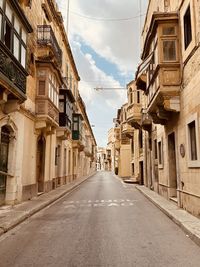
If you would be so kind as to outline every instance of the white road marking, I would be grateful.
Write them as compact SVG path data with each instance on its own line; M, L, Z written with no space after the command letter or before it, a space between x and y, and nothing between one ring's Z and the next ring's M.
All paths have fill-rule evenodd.
M64 206L65 209L83 207L87 208L98 207L127 207L132 206L135 204L132 202L138 202L138 200L134 199L130 200L130 199L123 200L125 199L118 199L110 200L112 199L107 200L104 199L100 200L94 200L96 201L89 200L71 201L65 201L62 203L66 206Z
M119 204L114 203L110 203L109 205L108 203L108 207L115 206L117 206L118 208Z
M74 205L67 205L64 207L65 209L70 208L76 208L76 206Z

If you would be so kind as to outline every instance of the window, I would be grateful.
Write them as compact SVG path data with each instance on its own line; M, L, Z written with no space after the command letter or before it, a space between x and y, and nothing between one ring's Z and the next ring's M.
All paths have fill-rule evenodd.
M134 155L134 136L131 142L131 147L132 155Z
M2 14L0 12L0 38L1 40L2 30Z
M134 164L132 162L132 175L134 175L135 171Z
M139 148L143 148L143 135L142 130L139 130Z
M192 33L191 22L191 18L190 5L189 5L184 16L184 39L185 51L191 42L192 40Z
M140 103L140 91L138 89L137 94L137 103Z
M57 167L58 163L58 147L56 147L55 150L55 164Z
M163 145L162 141L159 141L158 144L158 158L159 168L163 168Z
M158 158L157 151L157 140L154 140L154 158L157 159Z
M192 122L188 124L189 134L190 152L190 160L194 161L197 160L197 150L196 135L196 128L195 121L192 121Z
M5 23L5 27L4 38L4 42L7 47L7 48L11 50L11 26L6 20Z
M3 5L3 1L1 0L0 1L0 39L4 44L21 64L25 69L26 65L26 41L27 33L24 28L20 23L20 20L12 9L10 5L6 1L6 5Z
M176 33L175 27L173 26L164 26L163 29L163 35L175 35Z
M176 60L176 40L164 40L163 43L163 60L166 61L172 61Z
M66 175L67 165L67 150L68 149L64 148L64 175Z
M20 56L19 58L20 54L20 44L19 40L15 34L14 36L14 49L13 47L14 52L14 56L15 56L17 60L20 60Z

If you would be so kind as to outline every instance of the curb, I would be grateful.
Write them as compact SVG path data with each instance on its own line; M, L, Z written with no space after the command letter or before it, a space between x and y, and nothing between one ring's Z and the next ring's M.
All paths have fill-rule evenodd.
M157 207L174 222L185 232L185 234L199 246L200 246L200 228L197 229L194 224L197 222L200 223L200 220L197 218L188 213L184 210L178 207L175 208L177 209L168 210L162 206L155 200L152 198L138 186L136 186L136 189L140 192ZM188 221L182 221L177 217L173 213L174 210L178 212L181 212L188 215L188 217L193 217L194 223L193 221L188 219ZM158 195L158 196L162 197L159 195Z
M52 197L52 199L44 200L44 202L36 204L32 209L25 211L21 211L21 213L18 211L17 212L15 211L13 209L13 214L16 212L20 213L16 217L6 224L0 226L0 236L2 236L2 235L15 227L38 212L47 207L55 202L60 199L67 194L71 192L77 188L83 183L87 180L92 177L96 174L96 172L94 173L70 186L70 184L69 183L69 188L65 190L67 191L62 192L56 196ZM35 199L40 201L39 197ZM49 193L52 192L51 190ZM61 189L63 188L61 187L60 187Z

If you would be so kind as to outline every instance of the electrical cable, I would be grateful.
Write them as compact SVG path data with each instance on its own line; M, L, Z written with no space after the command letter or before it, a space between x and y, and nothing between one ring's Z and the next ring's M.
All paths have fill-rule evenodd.
M100 21L129 21L137 18L141 18L140 17L145 15L146 14L141 14L136 16L125 18L102 18L92 17L80 14L76 12L70 11L70 13L76 16L78 16L85 19Z

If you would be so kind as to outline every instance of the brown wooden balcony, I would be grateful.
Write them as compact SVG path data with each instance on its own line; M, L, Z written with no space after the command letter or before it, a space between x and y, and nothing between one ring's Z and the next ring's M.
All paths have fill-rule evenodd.
M39 49L38 52L38 58L39 60L48 61L52 61L58 65L60 67L62 64L62 52L60 48L56 38L52 29L50 25L38 25L37 28L37 41Z
M46 99L44 98L37 97L36 100L36 107L37 123L37 127L35 128L45 128L49 125L56 127L60 126L59 125L59 111L57 107L47 98Z
M137 104L136 103L129 105L127 108L127 122L133 127L137 129L140 128L141 118L141 110L142 106L141 104Z
M143 61L138 68L136 76L136 84L139 89L144 90L147 97L147 111L151 116L154 123L165 125L170 119L172 115L180 112L180 101L181 69L180 57L181 51L180 40L180 29L179 14L176 12L154 12L145 38L142 56Z
M148 99L148 106L147 111L152 117L154 123L161 124L165 124L171 118L172 112L178 113L180 110L180 93L181 73L180 64L161 64L163 65L158 65L152 76L152 78L147 89Z
M152 128L152 120L151 116L147 113L147 109L142 109L141 116L141 127L146 131L150 131Z
M122 130L122 135L124 135L128 137L128 138L132 138L133 136L134 130L135 129L126 122L124 123L122 123L122 128L121 132Z

